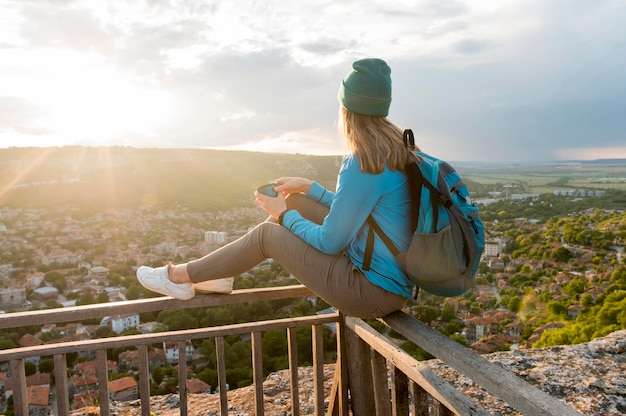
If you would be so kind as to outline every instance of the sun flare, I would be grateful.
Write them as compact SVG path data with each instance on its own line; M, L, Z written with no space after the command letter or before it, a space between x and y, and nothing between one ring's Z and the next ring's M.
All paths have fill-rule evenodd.
M22 75L21 79L10 88L41 110L42 115L39 119L37 127L49 133L40 138L49 142L63 134L63 142L70 140L77 144L119 144L120 139L130 135L137 136L153 136L160 123L166 122L172 108L170 96L145 79L134 79L109 64L96 56L86 56L60 51L48 51L31 63L29 72ZM32 57L22 56L23 60L28 61Z

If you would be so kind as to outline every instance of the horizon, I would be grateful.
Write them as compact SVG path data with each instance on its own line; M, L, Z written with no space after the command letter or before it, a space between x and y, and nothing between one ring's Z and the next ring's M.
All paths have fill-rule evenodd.
M423 151L446 160L521 162L626 158L626 119L619 110L626 107L626 25L626 5L622 2L587 2L524 0L493 1L469 0L434 2L423 0L401 4L380 4L371 0L338 4L324 0L293 4L269 0L263 3L190 0L176 5L167 2L134 4L123 1L68 0L60 6L52 0L33 2L6 0L0 6L0 148L76 145L175 148L203 148L319 155L340 155L346 153L337 133L337 88L354 61L368 56L384 58L392 68L393 96L389 118L403 128L412 128Z
M248 153L257 153L281 155L335 157L343 158L346 154L317 154L300 152L296 153L291 153L275 151L267 151L240 149L229 149L190 147L153 147L145 146L141 147L130 145L95 145L73 144L64 144L66 145L46 146L20 146L0 147L0 153L4 150L19 149L35 149L44 150L48 149L81 148L101 149L112 148L136 150L186 151L202 150L211 151L237 152ZM445 159L446 162L454 164L471 164L494 165L532 165L555 164L610 162L623 163L626 167L626 157L614 157L610 158L584 159L573 159L531 160L523 161L507 160L503 161L493 160L449 160Z

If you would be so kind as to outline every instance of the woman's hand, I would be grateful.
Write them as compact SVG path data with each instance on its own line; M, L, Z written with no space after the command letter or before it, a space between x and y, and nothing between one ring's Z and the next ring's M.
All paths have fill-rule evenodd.
M313 181L311 180L299 177L282 177L274 181L276 185L274 188L276 192L281 193L286 196L292 193L307 193L312 185Z
M276 197L270 197L255 191L255 204L264 210L272 217L276 220L282 212L287 209L287 206L283 194L279 193Z

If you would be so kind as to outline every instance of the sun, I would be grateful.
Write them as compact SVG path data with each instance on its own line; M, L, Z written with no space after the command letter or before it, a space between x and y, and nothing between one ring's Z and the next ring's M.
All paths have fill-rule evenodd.
M155 81L145 77L137 77L116 67L99 55L53 50L38 52L36 56L24 57L32 60L29 70L19 78L15 86L17 95L30 102L39 109L38 127L47 132L44 139L49 143L57 139L59 144L93 144L98 145L121 144L126 136L153 136L161 125L172 115L172 99Z

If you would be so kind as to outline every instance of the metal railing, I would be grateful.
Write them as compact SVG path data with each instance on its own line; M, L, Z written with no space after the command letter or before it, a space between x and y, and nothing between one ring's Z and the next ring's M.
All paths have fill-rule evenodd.
M316 415L453 415L486 415L490 413L405 352L362 320L336 313L324 315L271 320L214 327L97 339L0 350L0 362L10 362L15 416L29 415L25 368L25 360L30 357L53 356L57 415L66 416L71 412L66 361L67 354L83 351L95 351L100 415L111 415L111 399L108 386L107 350L136 346L138 353L138 387L142 415L150 415L150 379L148 349L151 344L167 342L178 346L178 391L181 416L188 415L188 393L186 387L187 371L186 345L189 340L215 339L219 393L219 410L221 415L228 415L228 394L224 353L224 336L249 333L252 345L252 366L255 415L264 415L263 373L261 337L266 330L285 329L287 337L290 383L291 415L300 415L296 328L303 326L312 327L314 406ZM380 321L469 378L523 414L572 416L580 414L559 401L403 312L397 312L380 319ZM202 295L185 302L166 297L0 315L0 330L26 326L73 322L115 315L135 314L178 308L193 308L314 296L304 285L273 288L237 290L228 295ZM324 362L322 326L331 323L336 324L337 342L337 359L331 393L325 398L323 368Z

